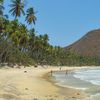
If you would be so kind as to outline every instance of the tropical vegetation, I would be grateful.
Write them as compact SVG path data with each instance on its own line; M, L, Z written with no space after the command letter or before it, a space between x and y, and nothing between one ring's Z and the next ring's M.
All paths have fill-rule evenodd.
M11 66L12 65L18 64L19 65L27 65L25 66L38 64L45 65L43 64L50 65L59 65L57 66L64 65L70 65L68 66L75 65L79 66L84 65L100 65L100 57L90 57L82 56L76 53L71 51L67 51L67 52L62 48L58 46L53 46L49 43L49 39L48 34L41 35L37 35L36 30L35 32L34 26L36 22L37 18L35 14L36 14L33 7L28 8L25 12L24 6L25 8L24 1L25 0L12 0L10 6L10 10L9 12L14 16L14 20L9 20L9 19L5 13L4 15L4 5L3 7L4 0L0 0L0 64L2 64L6 63ZM32 26L30 30L27 26L27 25L22 23L18 20L21 16L21 15L25 16L25 20L29 26L30 23Z

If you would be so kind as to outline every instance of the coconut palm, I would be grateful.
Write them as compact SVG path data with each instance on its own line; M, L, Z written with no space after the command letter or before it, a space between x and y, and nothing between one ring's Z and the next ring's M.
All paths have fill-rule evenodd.
M19 41L20 41L19 46L20 44L20 49L21 47L23 51L23 48L25 50L24 46L25 47L26 47L28 43L28 38L27 31L28 33L27 27L23 24L21 24L19 28L20 32Z
M35 25L35 22L37 19L35 15L34 9L32 7L28 9L27 8L27 13L25 21L27 21L28 24L30 24L34 23Z
M3 0L0 0L0 17L4 16L3 15L3 11L4 9L3 4Z
M44 46L47 46L48 44L49 38L47 34L44 34L43 39Z
M12 4L10 6L11 8L9 12L14 16L16 17L14 18L16 18L21 16L21 14L25 15L24 9L24 5L23 1L19 0L12 0Z
M0 0L0 4L1 3L5 0Z

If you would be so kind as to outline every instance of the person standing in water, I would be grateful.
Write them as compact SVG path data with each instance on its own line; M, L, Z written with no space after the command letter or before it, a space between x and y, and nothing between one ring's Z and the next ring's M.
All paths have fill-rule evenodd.
M65 74L66 79L68 79L68 69L67 71L66 69Z
M68 70L66 70L66 76L68 74Z

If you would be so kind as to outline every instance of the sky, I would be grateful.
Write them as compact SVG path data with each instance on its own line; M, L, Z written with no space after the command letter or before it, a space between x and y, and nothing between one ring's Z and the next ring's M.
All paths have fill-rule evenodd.
M37 34L45 34L45 33L49 35L50 44L63 47L67 46L73 43L79 39L83 36L89 31L100 28L100 0L25 0L25 9L29 8L30 7L34 7L34 8L37 13L36 14L37 18L36 25L34 26L37 32ZM6 12L9 16L9 19L15 19L9 14L8 10L10 9L8 5L11 3L11 0L5 0L4 7L5 5L5 14ZM21 22L24 23L25 23L25 18L22 16L20 19ZM30 27L29 25L28 27Z

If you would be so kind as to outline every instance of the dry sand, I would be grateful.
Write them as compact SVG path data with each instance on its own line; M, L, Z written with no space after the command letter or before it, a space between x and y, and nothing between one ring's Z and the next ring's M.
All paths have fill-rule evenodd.
M17 69L15 68L4 69L0 69L0 100L86 100L86 94L83 92L82 91L68 88L65 88L57 86L52 82L48 80L48 77L42 77L47 73L51 71L51 70L55 71L60 69L56 67L44 68L40 67L38 68L28 67L26 68ZM78 67L70 67L72 68L67 67L63 67L62 70L64 70L81 69Z

